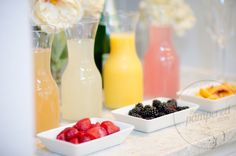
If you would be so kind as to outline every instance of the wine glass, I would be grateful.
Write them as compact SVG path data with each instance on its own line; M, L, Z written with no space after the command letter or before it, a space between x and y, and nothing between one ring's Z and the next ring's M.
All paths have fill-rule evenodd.
M226 46L228 45L229 41L235 34L235 29L233 25L233 21L235 7L236 1L234 0L204 0L207 6L208 12L206 17L207 19L207 31L210 35L213 40L217 45L218 49L219 65L220 70L217 76L217 78L221 80L225 80L226 79L225 74L226 52Z

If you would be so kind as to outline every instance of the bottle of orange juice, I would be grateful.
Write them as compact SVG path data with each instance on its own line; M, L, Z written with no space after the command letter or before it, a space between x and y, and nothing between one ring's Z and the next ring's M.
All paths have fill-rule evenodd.
M33 49L34 63L34 85L35 105L35 109L36 129L36 133L50 129L55 128L59 126L60 118L59 91L57 86L53 78L52 77L50 69L50 61L51 51L50 47L52 42L53 34L48 34L39 30L34 30L33 33L34 51Z
M137 14L133 13L121 13L116 15L111 15L106 19L109 19L108 24L110 31L110 45L111 49L110 51L110 55L104 65L103 73L104 83L104 100L106 107L113 109L128 105L137 103L143 100L143 79L142 66L140 61L136 53L135 44L135 35L134 31L137 19Z

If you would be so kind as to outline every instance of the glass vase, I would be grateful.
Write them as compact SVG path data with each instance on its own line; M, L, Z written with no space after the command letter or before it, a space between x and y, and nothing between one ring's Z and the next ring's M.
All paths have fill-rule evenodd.
M62 108L62 113L63 119L70 121L76 121L83 118L88 117L100 117L102 110L102 81L101 76L95 64L94 57L94 46L96 31L97 31L98 19L89 17L87 18L83 18L78 24L74 25L70 28L66 29L66 33L68 52L68 63L66 68L62 76L61 88Z
M107 15L106 19L107 23L110 33L110 54L107 60L104 65L103 73L104 91L104 98L106 107L113 109L132 104L140 102L143 100L143 77L142 66L140 61L136 53L135 42L135 29L138 16L135 12L119 12L114 15Z
M167 26L161 26L151 25L149 29L149 41L147 50L144 57L144 61L143 65L144 71L144 95L145 99L163 96L162 97L176 98L176 92L177 92L179 88L179 60L176 51L172 42L172 29Z
M36 129L36 133L54 128L58 127L60 122L60 105L59 90L51 74L50 66L51 50L52 42L54 34L55 33L47 33L41 30L33 30L33 47L34 69L34 85L35 105L35 109Z

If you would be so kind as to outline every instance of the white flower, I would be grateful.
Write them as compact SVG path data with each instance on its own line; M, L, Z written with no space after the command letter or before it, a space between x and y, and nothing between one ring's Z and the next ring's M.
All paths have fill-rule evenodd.
M35 24L40 25L52 25L56 27L58 32L59 31L68 27L78 22L81 18L83 14L83 11L80 3L76 0L58 0L54 3L49 1L42 0L38 0L33 4L32 17L32 18Z
M184 0L142 0L140 4L140 9L141 13L142 13L146 12L148 16L152 23L153 24L158 25L162 25L172 26L178 35L183 35L186 30L192 28L195 23L196 20L191 9L189 5L186 4Z

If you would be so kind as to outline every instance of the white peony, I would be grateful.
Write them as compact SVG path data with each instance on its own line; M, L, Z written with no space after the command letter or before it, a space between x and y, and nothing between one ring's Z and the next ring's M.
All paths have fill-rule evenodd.
M32 12L32 16L33 22L37 25L51 25L56 27L57 31L63 30L64 29L76 23L81 19L83 15L83 11L80 3L76 0L50 0L52 1L46 0L38 0L34 2Z

